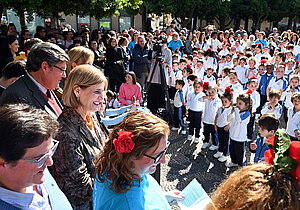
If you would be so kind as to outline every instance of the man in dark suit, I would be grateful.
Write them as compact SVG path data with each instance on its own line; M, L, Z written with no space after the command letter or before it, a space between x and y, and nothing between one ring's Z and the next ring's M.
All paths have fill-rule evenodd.
M43 42L34 45L28 55L26 67L27 69L27 73L6 89L0 97L0 105L11 103L25 103L45 111L55 118L59 116L62 110L62 106L52 90L58 87L61 79L66 77L66 63L69 59L67 54L61 48L54 44Z
M15 82L18 78L25 74L26 64L25 60L16 60L18 61L13 61L9 63L4 67L2 71L2 75L0 79L0 96L8 86Z

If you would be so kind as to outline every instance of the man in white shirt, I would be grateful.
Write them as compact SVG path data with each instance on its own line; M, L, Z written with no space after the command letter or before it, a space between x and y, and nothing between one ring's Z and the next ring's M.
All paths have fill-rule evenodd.
M46 168L53 164L52 157L59 143L51 137L56 135L59 125L57 121L49 115L43 111L29 106L25 104L10 104L0 107L0 145L0 209L23 209L27 210L36 209L54 210L63 209L70 210L72 208L68 200L58 187L55 181Z

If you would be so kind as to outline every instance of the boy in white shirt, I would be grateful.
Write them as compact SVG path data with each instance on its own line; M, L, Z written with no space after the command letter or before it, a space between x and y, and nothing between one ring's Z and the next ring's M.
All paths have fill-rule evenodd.
M286 131L287 133L290 137L292 141L299 141L300 135L300 96L300 92L293 93L291 100L294 106L288 109L288 119Z
M172 70L170 73L169 80L169 96L172 101L174 98L175 93L176 91L175 86L175 82L176 78L182 78L182 72L179 68L179 64L177 60L174 60L172 64L173 69Z
M210 67L207 68L206 73L207 73L203 78L203 82L209 82L210 85L216 85L217 81L216 82L216 78L213 74L214 72L214 68L210 66Z
M230 84L230 86L233 90L233 104L236 104L236 100L239 95L243 93L243 89L242 85L238 82L238 79L237 74L235 70L231 70L229 74Z
M248 79L249 78L246 78L247 71L248 67L246 66L247 62L247 57L241 57L239 61L240 66L239 64L236 68L235 66L235 68L238 78L243 87L245 87L247 83Z
M171 129L174 131L179 129L180 126L181 128L181 134L185 135L186 133L187 128L186 127L183 120L183 117L185 113L185 94L183 90L183 87L185 83L183 80L184 79L176 79L175 86L177 91L176 91L174 99L174 127Z
M287 87L288 83L284 78L283 78L285 70L285 66L283 65L279 65L276 70L276 77L272 78L266 90L266 93L268 97L270 91L273 90L279 90L281 94Z
M272 113L279 119L282 113L282 107L279 103L279 101L281 97L281 92L278 90L271 90L268 96L269 102L266 103L263 107L261 111L262 116L263 115L267 113Z

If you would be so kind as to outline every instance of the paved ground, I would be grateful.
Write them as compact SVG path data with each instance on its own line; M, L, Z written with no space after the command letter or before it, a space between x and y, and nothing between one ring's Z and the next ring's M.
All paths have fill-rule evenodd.
M167 163L162 165L161 166L161 179L160 183L164 191L169 191L175 189L182 190L192 179L196 178L198 181L206 191L207 193L211 193L230 173L237 169L237 167L229 169L225 167L225 163L221 163L212 156L217 151L210 151L208 148L204 150L201 149L202 144L202 140L197 144L187 140L187 135L181 135L176 132L171 132L171 135L169 137L170 145L167 151L166 155ZM180 209L179 207L173 206L172 209ZM248 160L251 154L247 153Z

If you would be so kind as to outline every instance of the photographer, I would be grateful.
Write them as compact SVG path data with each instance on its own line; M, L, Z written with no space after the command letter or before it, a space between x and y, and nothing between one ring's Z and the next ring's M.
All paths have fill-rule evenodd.
M135 75L136 73L138 83L143 87L144 87L145 81L148 75L150 67L149 58L149 54L150 50L149 46L145 44L145 40L144 36L139 36L138 39L138 41L133 50L133 55L134 71Z
M169 78L168 73L168 68L171 68L172 64L172 55L171 50L167 48L167 40L163 37L161 37L159 42L158 42L153 45L152 60L150 71L147 81L148 86L147 91L147 106L149 110L153 113L157 112L158 108L165 108L165 95L164 86L162 85L167 85L167 80L166 78ZM160 70L160 60L162 63L162 67L165 74L165 81L162 84L162 78ZM155 65L157 61L158 62L157 65Z

